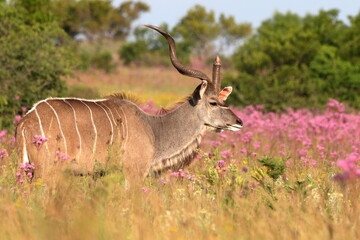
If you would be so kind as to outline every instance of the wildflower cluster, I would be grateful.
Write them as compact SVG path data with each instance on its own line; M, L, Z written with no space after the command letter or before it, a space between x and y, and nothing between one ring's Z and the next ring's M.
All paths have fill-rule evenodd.
M6 150L4 149L0 149L0 159L3 159L8 156L8 154Z
M343 159L341 159L337 161L337 166L344 171L340 174L336 175L335 179L342 180L347 180L360 177L360 154L356 152L352 152L354 153L351 153Z
M33 176L33 172L35 168L34 164L32 163L24 163L26 164L20 163L18 168L18 172L16 174L17 183L19 184L23 184L25 181L26 179L29 183L30 182Z
M34 141L33 139L32 142L35 146L39 148L44 143L47 141L48 141L48 139L44 137L39 135L35 135L34 137Z
M57 151L55 152L57 159L55 162L61 161L60 162L70 159L71 157L64 153L59 152L61 151Z
M8 131L6 130L1 130L0 133L0 142L4 142L7 140L7 136L6 138Z
M179 179L193 179L197 176L194 175L189 173L189 171L184 171L181 169L179 169L179 170L175 172L171 172L169 173L170 177L176 178Z
M216 164L215 168L218 173L223 173L228 171L228 168L226 166L226 162L223 160L219 160L218 162L217 160L217 166Z
M158 108L154 105L154 101L152 100L148 100L147 104L142 106L141 107L142 110L150 114L155 114L159 112Z

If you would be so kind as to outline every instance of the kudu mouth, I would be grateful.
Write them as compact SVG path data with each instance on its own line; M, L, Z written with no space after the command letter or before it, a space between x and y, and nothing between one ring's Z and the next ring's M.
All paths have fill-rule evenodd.
M226 130L235 131L239 131L243 126L239 124L234 124L236 125L231 125L227 126Z
M204 124L208 127L209 127L213 129L217 132L221 132L225 130L229 130L235 132L235 131L239 131L243 126L240 124L236 124L230 125L232 124L227 124L227 125L222 127L220 126L214 126L210 124L206 124L208 123Z

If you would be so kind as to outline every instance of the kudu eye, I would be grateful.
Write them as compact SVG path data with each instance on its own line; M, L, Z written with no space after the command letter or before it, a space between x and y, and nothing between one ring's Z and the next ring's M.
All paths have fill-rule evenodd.
M210 102L210 105L213 106L217 106L217 102Z

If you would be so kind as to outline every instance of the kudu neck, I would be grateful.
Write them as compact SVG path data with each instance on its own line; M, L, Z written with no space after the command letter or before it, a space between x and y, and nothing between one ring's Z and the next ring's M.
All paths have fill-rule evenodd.
M176 155L182 155L183 158L189 157L199 145L201 139L201 135L205 130L205 126L199 118L195 107L193 106L187 101L167 114L159 116L152 116L150 122L154 134L156 150L155 155L154 162L165 161L168 159L174 159Z

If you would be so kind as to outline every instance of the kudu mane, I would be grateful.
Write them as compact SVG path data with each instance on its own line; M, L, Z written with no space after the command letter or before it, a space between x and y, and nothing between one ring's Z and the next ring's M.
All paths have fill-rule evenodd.
M122 100L122 99L131 101L137 105L141 105L142 103L142 102L138 97L131 93L125 92L118 92L111 94L104 97L106 99L118 99Z

